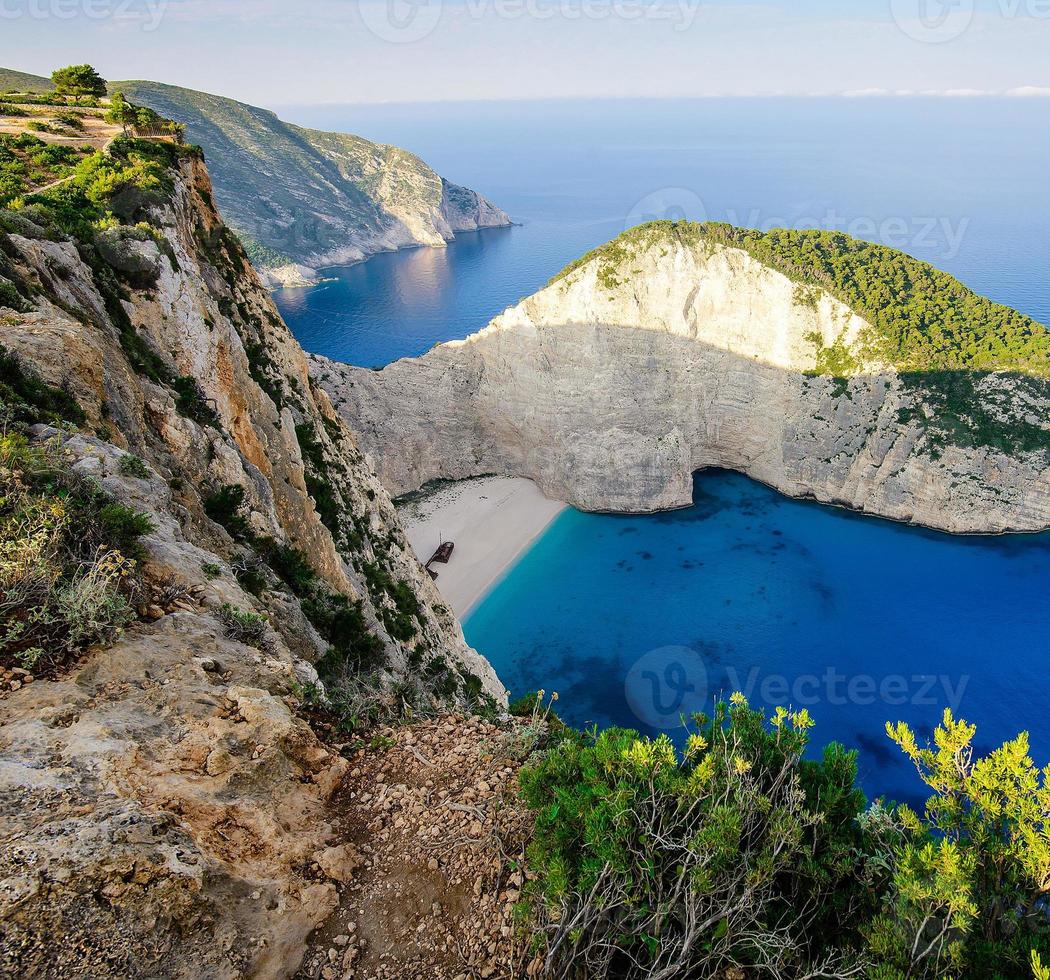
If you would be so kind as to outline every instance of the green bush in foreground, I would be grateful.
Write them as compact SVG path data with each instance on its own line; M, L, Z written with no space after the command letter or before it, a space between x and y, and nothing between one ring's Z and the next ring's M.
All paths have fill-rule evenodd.
M821 958L816 936L832 926L842 937L841 948L826 953L825 975L837 975L856 961L860 927L871 908L862 882L856 877L854 855L862 842L858 818L865 801L855 787L855 755L831 745L820 763L803 760L810 720L806 714L780 712L770 721L739 698L730 705L721 704L689 739L682 759L666 735L654 741L625 730L608 730L582 744L566 741L521 776L525 799L539 811L529 860L540 875L543 904L552 915L549 946L560 976L709 976L730 965L747 965L783 975Z
M0 660L30 668L54 668L94 643L110 640L135 618L133 604L138 581L139 537L154 529L147 517L110 500L97 486L73 474L57 441L33 446L19 434L0 436Z
M769 719L737 695L698 723L681 756L666 736L653 740L616 729L561 743L521 771L522 795L536 811L535 836L527 855L536 880L532 898L546 944L548 968L557 977L710 977L735 967L751 978L868 977L872 980L1031 978L1034 952L1047 956L1046 894L1050 879L1050 776L1033 768L1024 736L979 761L972 761L973 728L946 715L933 749L920 749L905 725L890 731L934 792L924 817L877 803L868 808L855 785L855 754L831 744L819 762L804 759L811 722L806 714L779 710Z
M914 764L920 777L933 791L922 818L903 806L897 814L908 842L896 851L896 868L886 900L886 912L867 930L873 957L885 965L873 975L878 980L903 980L910 977L1028 977L1033 949L1045 954L1048 949L1047 895L1050 890L1050 766L1040 772L1030 758L1027 733L980 758L974 758L975 727L955 718L947 711L932 746L921 746L905 724L887 725L888 735Z

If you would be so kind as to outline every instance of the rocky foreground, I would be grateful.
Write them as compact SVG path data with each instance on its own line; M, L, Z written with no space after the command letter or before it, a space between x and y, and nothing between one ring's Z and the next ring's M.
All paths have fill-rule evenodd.
M465 644L460 627L411 551L389 497L323 393L309 382L305 360L236 240L215 212L207 170L195 150L137 142L123 148L120 166L138 167L149 190L125 189L104 200L113 213L89 241L70 237L40 207L2 213L0 237L0 336L16 419L48 401L76 405L75 421L35 422L4 432L3 493L24 494L29 459L46 460L56 482L46 512L61 521L69 488L139 534L133 551L74 572L85 591L116 561L134 584L107 594L110 605L129 602L131 620L68 658L19 646L19 607L4 609L0 694L0 975L24 977L287 977L301 967L310 934L339 909L356 863L343 826L345 794L365 792L364 760L339 739L320 735L307 716L327 699L316 665L326 660L326 677L343 678L342 709L349 720L409 710L429 716L461 705L505 705L505 692L488 664ZM33 556L32 540L5 523L6 544ZM4 567L15 583L29 580L8 562ZM47 492L47 479L37 474L34 493Z

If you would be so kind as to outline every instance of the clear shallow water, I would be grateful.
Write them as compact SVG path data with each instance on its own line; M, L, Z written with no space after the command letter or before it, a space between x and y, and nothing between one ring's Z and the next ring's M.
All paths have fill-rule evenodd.
M1050 237L1044 233L1050 202L1044 162L1050 158L1050 99L738 100L619 102L483 103L433 106L283 107L281 114L297 123L352 132L411 148L449 179L474 187L508 211L520 227L461 236L448 250L415 249L338 271L338 280L309 290L286 290L277 294L282 313L307 349L364 366L376 366L474 332L500 311L542 286L568 262L643 220L666 217L708 218L757 227L805 224L839 228L901 248L958 276L973 288L1046 322L1050 319Z
M693 508L655 516L635 517L565 512L465 622L466 639L486 655L515 696L541 688L559 691L558 710L567 721L682 733L678 714L709 705L714 695L741 690L756 704L806 706L816 720L815 745L837 740L860 750L861 781L870 794L910 800L921 792L917 779L884 733L885 721L906 720L927 735L948 706L978 726L977 743L986 749L1030 727L1036 761L1050 761L1050 685L1047 680L1050 628L1046 593L1050 537L952 538L785 497L740 475L714 471L696 475Z
M465 632L517 694L541 687L560 691L559 709L571 722L627 725L654 732L720 691L743 689L758 703L806 705L817 721L816 744L836 739L861 749L862 782L870 793L914 799L923 788L883 733L885 720L905 719L928 733L948 704L979 725L979 745L989 747L1027 727L1037 762L1050 761L1050 602L1050 536L962 540L786 499L740 476L699 475L695 508L651 518L564 513L469 618ZM1050 323L1050 237L1044 233L1050 202L1044 162L1050 158L1050 100L947 100L648 102L284 108L282 115L305 125L347 130L412 148L449 178L476 188L509 211L522 226L462 236L446 250L419 249L374 258L311 290L282 290L277 303L306 349L369 367L421 353L437 342L465 336L544 283L565 264L641 220L657 217L709 218L754 226L806 223L841 227L892 244L953 273L979 291Z

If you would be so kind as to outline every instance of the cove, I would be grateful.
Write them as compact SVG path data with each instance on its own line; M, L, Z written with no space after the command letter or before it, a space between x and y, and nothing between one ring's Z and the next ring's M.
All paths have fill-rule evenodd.
M807 708L813 717L812 752L833 740L859 751L860 782L869 795L918 803L925 789L883 730L887 721L905 720L928 738L946 706L977 726L977 750L984 752L1028 729L1036 764L1050 762L1050 690L1044 679L1050 636L1046 584L1050 577L1050 534L998 537L955 537L788 498L739 474L710 470L695 475L692 508L644 517L565 512L488 594L464 623L467 641L486 656L515 697L541 688L559 693L558 712L570 725L620 726L682 738L678 714L709 707L715 697L739 690L768 711L780 703Z

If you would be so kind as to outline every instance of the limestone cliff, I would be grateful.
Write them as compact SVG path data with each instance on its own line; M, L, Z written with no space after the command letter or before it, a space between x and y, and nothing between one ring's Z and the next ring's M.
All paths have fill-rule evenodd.
M405 493L432 479L495 473L534 478L546 494L587 510L643 512L689 505L693 472L710 466L739 470L784 492L954 532L1034 531L1050 527L1050 399L1043 380L1008 372L962 372L972 396L966 410L980 415L981 427L970 418L943 420L942 397L890 363L869 320L824 287L799 281L742 249L692 230L658 228L632 233L575 266L545 289L502 314L481 332L373 373L312 357L311 373L352 426L391 493ZM977 438L990 416L1023 444ZM1045 344L1038 325L1026 326L1037 345Z
M154 82L130 81L113 84L131 100L187 125L187 139L204 147L215 186L216 199L227 221L244 240L252 258L270 283L294 285L311 281L317 268L355 263L373 254L417 245L443 246L458 233L511 224L507 215L476 192L443 179L416 155L397 147L373 143L355 135L319 131L296 126L279 119L274 113L218 96Z
M207 170L195 150L130 144L126 164L156 177L150 154L169 163L155 183L128 184L108 201L113 213L78 240L48 222L61 203L0 214L0 344L49 383L74 396L87 418L78 430L37 425L27 431L38 444L57 441L71 472L148 519L153 530L143 538L146 589L138 619L107 647L88 650L72 667L34 681L27 670L4 671L0 709L0 971L5 976L287 977L299 966L307 936L335 906L356 859L335 834L327 808L349 765L304 721L304 704L325 701L314 666L334 643L316 609L325 596L348 600L335 609L359 629L373 662L368 696L434 707L506 694L486 662L464 644L461 630L409 549L390 499L326 396L308 377L307 362L238 244L214 210ZM229 606L268 617L251 643L229 628Z

